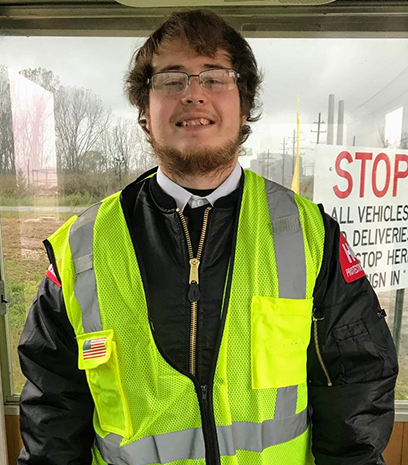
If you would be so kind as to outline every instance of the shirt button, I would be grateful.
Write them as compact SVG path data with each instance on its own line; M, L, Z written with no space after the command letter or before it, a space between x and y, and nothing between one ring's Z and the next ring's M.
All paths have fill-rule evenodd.
M203 204L204 206L204 201L200 199L201 200L197 200L197 205L201 207Z

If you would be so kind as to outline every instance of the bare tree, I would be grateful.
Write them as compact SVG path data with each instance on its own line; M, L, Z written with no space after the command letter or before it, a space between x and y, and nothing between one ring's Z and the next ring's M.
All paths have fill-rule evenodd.
M107 161L106 157L104 153L98 150L93 150L88 152L85 157L84 172L89 173L97 174L98 173L106 173L107 169Z
M106 156L108 167L113 170L120 185L122 182L122 178L126 175L129 170L129 166L131 162L132 154L132 142L131 144L132 135L129 131L129 123L127 120L119 119L107 129L104 135L103 144L103 150Z
M384 126L378 129L378 130L380 141L381 144L383 148L388 148L390 144L389 143L388 139L386 139L385 132L385 128Z
M5 173L15 173L14 150L13 130L11 104L9 80L7 68L3 65L0 65L0 174Z
M35 83L30 82L29 85L23 84L20 89L14 97L13 110L13 127L16 159L15 160L17 170L22 169L28 178L28 183L30 183L30 173L34 170L49 168L56 168L55 138L54 119L54 102L52 93L51 93Z
M55 120L55 127L57 139L57 146L58 168L66 172L79 173L85 169L87 158L94 156L100 138L108 123L109 117L103 106L102 101L90 90L73 87L64 87L60 85L60 79L50 70L42 68L20 70L22 75L54 94Z
M92 151L96 150L102 136L107 129L110 118L110 114L106 111L100 98L90 90L60 86L56 94L56 109L55 113L56 119L57 145L57 149L60 159L60 167L67 172L78 173L82 173L86 164L86 159Z
M153 151L150 145L146 140L145 135L140 126L137 126L137 130L139 145L139 149L137 153L137 156L135 168L136 171L143 172L148 170L154 167L157 163L154 156Z
M60 79L58 76L54 75L53 71L44 68L38 67L39 68L32 69L30 68L19 71L19 74L39 85L49 92L56 93L60 86Z
M33 168L43 168L49 166L56 167L55 138L54 114L55 108L55 95L60 86L60 80L58 76L54 75L53 71L39 67L34 69L24 69L18 72L20 75L37 85L38 87L32 86L24 97L25 101L19 102L21 107L18 111L19 134L19 148L25 149L17 153L30 154L30 162Z
M386 128L382 127L378 130L379 134L380 141L381 143L383 148L387 148L391 145L388 139L386 139L385 134L385 129ZM406 131L402 131L400 143L399 142L398 148L401 149L407 150L408 148L408 132Z
M150 151L146 147L143 133L134 120L120 119L113 124L110 119L110 115L104 108L101 99L90 90L60 86L60 79L52 71L41 68L21 70L20 74L35 82L54 94L55 116L55 122L58 163L59 170L72 173L97 172L112 170L120 182L127 177L129 172L137 172L144 171L153 166L154 162Z
M150 155L144 153L142 142L142 136L141 131L138 127L137 123L131 120L120 118L106 131L103 143L103 150L106 154L109 167L114 171L120 184L123 178L126 178L130 172L146 170L146 166L151 167L152 163Z
M408 132L403 130L401 140L400 149L408 150Z

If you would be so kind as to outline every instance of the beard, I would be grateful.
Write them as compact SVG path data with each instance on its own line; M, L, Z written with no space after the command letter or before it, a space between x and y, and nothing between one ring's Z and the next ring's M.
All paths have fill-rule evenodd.
M184 150L180 150L173 147L158 143L151 133L151 144L155 155L159 164L165 173L169 174L172 178L189 177L196 177L210 174L216 176L227 168L231 167L236 159L240 146L240 131L238 131L236 137L226 142L223 146L215 147L192 147Z

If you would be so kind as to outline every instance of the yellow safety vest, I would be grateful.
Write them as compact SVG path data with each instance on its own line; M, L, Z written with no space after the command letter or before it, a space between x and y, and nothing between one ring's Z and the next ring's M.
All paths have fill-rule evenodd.
M117 193L92 206L78 217L74 216L49 238L61 280L66 310L78 340L79 368L85 371L95 405L94 424L96 440L93 452L95 464L135 465L160 464L183 465L210 465L214 456L214 465L306 465L314 463L310 445L310 430L307 407L306 355L311 333L313 291L322 261L324 238L324 227L320 212L315 204L274 183L246 170L234 256L230 263L221 318L223 330L214 377L208 386L200 386L193 376L179 372L167 362L155 343L138 263Z

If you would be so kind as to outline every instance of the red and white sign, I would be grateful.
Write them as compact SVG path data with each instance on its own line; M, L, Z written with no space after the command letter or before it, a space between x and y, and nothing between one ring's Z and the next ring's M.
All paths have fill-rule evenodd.
M347 241L340 245L340 258L344 277L347 282L352 282L365 272L371 283L378 291L383 291L408 287L408 151L395 149L317 145L316 153L314 183L314 201L323 204L326 212L338 221ZM360 265L353 264L353 255L359 261ZM359 266L364 270L359 272Z
M57 286L61 288L62 287L57 277L52 264L51 264L48 269L46 273L46 276L54 282Z
M341 189L337 183L333 187L333 193L340 199L348 198L353 193L353 189L356 189L360 198L369 197L371 193L377 198L382 198L389 193L396 199L398 192L398 186L404 179L408 177L408 154L401 153L397 153L393 156L382 151L376 153L372 150L367 149L364 151L354 151L354 158L350 151L344 150L337 155L335 161L335 172L338 177L344 179L347 183L345 189ZM357 174L356 179L353 175ZM347 166L353 163L353 166ZM339 185L343 182L340 180Z
M341 232L340 236L339 251L339 255L341 267L344 279L349 283L354 281L366 275L365 274L360 262L354 253L347 241L344 235Z

